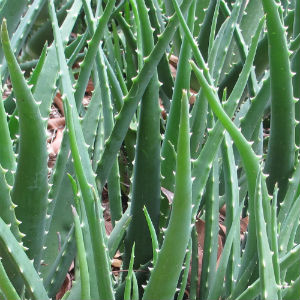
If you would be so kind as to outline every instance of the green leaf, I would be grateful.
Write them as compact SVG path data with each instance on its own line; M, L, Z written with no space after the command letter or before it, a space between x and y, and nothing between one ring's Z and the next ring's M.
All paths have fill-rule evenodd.
M6 252L10 257L12 262L18 270L24 281L28 292L31 298L35 300L45 299L49 299L47 294L42 283L41 279L38 275L33 265L33 262L29 260L23 248L14 237L9 228L0 217L0 241L1 245L5 248Z
M259 261L259 273L261 281L261 296L263 300L270 299L268 300L274 299L274 300L278 299L278 288L276 283L275 276L272 259L272 255L269 244L268 239L266 228L266 222L263 213L262 201L261 186L261 173L259 173L257 177L257 181L254 201L254 205L256 225L257 246ZM266 221L271 221L270 219Z
M75 208L75 207L72 206L72 210L74 219L75 229L75 235L77 248L79 263L80 274L81 284L81 299L91 299L90 296L90 288L89 273L88 268L84 243L79 217Z
M191 167L190 156L189 133L188 100L186 91L184 91L181 106L181 115L179 129L179 136L177 148L177 162L176 171L175 190L172 210L169 223L163 244L158 256L157 262L151 274L150 279L145 291L143 298L144 300L151 299L173 299L176 290L177 284L181 271L188 244L190 238L191 228L192 199L191 190Z
M10 45L5 21L3 21L1 34L3 50L5 54L16 99L19 116L20 136L20 146L18 162L12 194L12 201L18 206L16 209L16 216L21 221L20 230L26 235L23 240L25 245L29 248L28 254L30 258L34 260L35 267L39 269L42 250L44 239L45 218L46 216L48 185L47 179L48 175L48 170L47 166L48 154L46 147L46 133L44 127L44 123L39 110L39 106L35 100L18 64Z

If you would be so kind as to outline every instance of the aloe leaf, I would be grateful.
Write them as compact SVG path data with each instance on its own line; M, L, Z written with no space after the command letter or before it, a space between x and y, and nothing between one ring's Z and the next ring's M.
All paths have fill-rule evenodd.
M298 276L296 280L293 282L292 282L291 286L288 287L285 291L283 298L285 300L290 300L299 299L300 295L300 276Z
M225 224L227 233L234 224L235 217L234 217L238 210L239 200L239 192L237 173L233 151L232 141L227 133L225 133L225 138L223 141L221 149L222 151L225 191L226 215ZM237 267L240 262L240 231L238 227L236 231L236 235L234 238L226 272L226 291L227 295L230 294L235 284L235 280L237 279L237 273L238 269ZM228 241L228 234L226 239Z
M0 16L0 22L2 23L3 19L8 17L8 24L9 36L11 37L13 33L16 29L19 23L21 17L27 4L26 0L13 0L9 1L5 0L7 1L2 1L1 5ZM3 49L0 48L0 60L2 63L4 52L3 54Z
M214 8L214 11L212 20L211 27L209 35L208 52L208 56L209 58L210 54L213 44L215 37L217 22L218 16L219 14L220 0L217 0L216 4Z
M74 50L73 48L70 56L68 60L68 64L69 66L73 66L73 65L78 58L83 47L85 45L88 34L88 31L86 31L83 35L78 37L79 40ZM65 50L66 57L68 57L68 54L66 53L68 49L67 47Z
M300 164L299 160L298 160L295 166L295 168L292 176L289 180L289 186L285 197L282 203L281 204L278 216L278 223L283 223L287 216L287 215L290 211L293 204L300 194Z
M124 267L127 268L133 243L135 243L135 256L134 267L137 268L141 265L152 259L151 237L143 211L143 207L146 206L156 231L158 233L158 227L160 208L160 193L161 189L160 180L160 150L161 146L160 127L159 87L157 71L155 70L149 83L142 97L140 106L139 117L139 124L137 132L137 140L133 173L131 204L131 214L133 217L128 229L125 239L125 248ZM150 53L154 46L153 34L147 10L144 1L138 0L137 7L141 28L141 43L142 48L137 50L142 52L143 57L147 57Z
M211 75L209 71L208 66L205 62L196 42L193 37L192 33L190 31L183 15L185 13L179 7L177 2L173 0L173 5L177 16L178 16L181 27L184 32L185 36L189 42L194 56L196 61L201 68L203 69L204 73L204 75L209 84L212 84L213 81Z
M192 109L190 123L191 121L191 155L192 159L197 159L195 158L199 157L201 151L203 147L203 143L205 135L206 126L207 120L208 104L204 94L202 90L201 89L196 98L196 101Z
M102 153L103 153L104 137L104 128L103 124L104 122L103 118L103 114L100 113L100 116L98 126L96 130L96 135L94 141L94 145L91 146L91 151L92 149L94 150L92 154L92 163L93 171L95 172L97 169L98 164ZM101 107L100 109L102 110L102 103L101 105L100 103ZM98 90L98 91L100 95L100 90Z
M43 6L46 2L45 0L34 0L28 8L25 15L22 17L18 26L11 39L11 44L12 50L15 55L18 55L22 46L26 39L37 17ZM2 74L6 77L5 75L7 66L6 61L2 62L1 70ZM17 5L16 7L20 6L21 5Z
M259 170L259 160L253 151L251 147L244 137L232 122L228 116L223 109L220 103L215 89L208 84L204 76L203 71L200 71L192 61L191 63L194 71L205 93L209 103L212 109L227 130L230 134L236 145L241 155L246 174L247 175L249 196L250 198L249 205L250 215L254 216L254 197L256 177L255 177ZM255 247L248 240L247 247L247 251L245 255L244 262L255 254ZM264 213L269 217L268 195L263 184L264 208ZM255 240L255 235L254 230L255 226L254 219L250 217L249 232L249 240L251 239Z
M295 104L293 98L293 94L292 77L287 43L285 31L278 12L278 4L272 0L263 0L262 2L266 16L266 22L268 33L269 55L271 90L271 123L270 138L268 146L268 154L265 165L265 172L269 175L267 182L269 192L272 192L276 181L278 183L279 190L278 199L281 202L286 192L289 177L293 169L295 157Z
M110 274L110 266L108 260L108 255L106 245L106 236L102 216L98 221L98 207L102 213L102 208L98 205L99 199L94 197L91 187L96 190L96 186L95 179L88 153L84 140L81 125L79 124L78 113L76 107L75 99L72 90L72 86L64 54L62 41L59 30L54 7L53 0L49 3L49 11L52 21L59 64L61 72L63 92L65 93L64 102L66 116L72 154L74 161L74 166L81 191L84 203L89 230L91 237L94 261L96 272L99 295L101 299L114 299L112 288L112 282Z
M172 39L172 42L173 46L172 46L174 54L177 56L179 55L180 51L180 47L182 43L181 39L180 32L179 30L176 30ZM174 9L171 0L165 0L164 2L165 12L168 17L171 17L174 13Z
M30 57L37 57L41 54L42 46L47 40L49 44L53 42L53 34L51 30L51 23L49 18L47 14L47 7L46 3L43 7L41 12L35 24L33 32L32 32L26 42L26 46L24 50L23 56L25 59L29 56ZM60 25L64 20L69 12L74 0L67 0L65 1L56 3L57 11L57 17Z
M155 228L152 222L149 214L146 207L144 206L143 210L145 215L148 226L150 233L152 242L153 260L153 266L155 266L157 259L158 255L159 247L157 236L155 230Z
M104 12L97 25L97 27L94 32L94 25L90 24L89 32L93 36L89 44L88 50L85 56L83 63L82 62L80 73L76 84L75 89L76 90L74 96L78 106L84 95L89 78L92 68L94 60L96 56L99 46L100 41L104 34L104 30L114 8L115 0L110 0L106 6ZM86 1L82 2L86 5Z
M71 114L71 107L66 106L70 104L66 104L65 109L68 122L68 126L70 134L70 141L72 153L74 160L76 175L78 179L84 202L92 244L93 253L99 292L101 299L106 299L109 294L110 299L113 299L111 280L109 271L109 267L107 259L107 255L103 235L104 234L103 229L96 216L96 212L99 208L95 208L93 201L93 196L91 193L91 189L85 175L80 159L80 155L76 144L74 128L73 122ZM102 265L101 269L96 267ZM102 268L104 264L107 268ZM95 201L99 201L98 199ZM103 289L99 288L102 287Z
M208 58L208 63L210 70L210 72L215 81L215 84L218 83L220 76L222 68L223 68L228 49L230 45L232 39L235 26L237 23L239 12L241 8L241 1L235 1L233 9L230 16L222 25L219 31L213 44L210 52Z
M213 18L217 1L218 0L214 0L212 1L208 1L209 4L206 10L205 16L203 22L200 27L200 33L199 33L197 42L199 43L199 49L203 56L206 61L207 61L208 56L209 40L211 35L210 33L212 26Z
M0 258L0 289L4 294L6 298L7 299L16 300L20 300L20 298L11 282L8 277L6 273Z
M243 204L235 210L235 214L233 220L232 225L227 235L226 241L221 256L216 274L209 289L209 293L208 294L207 299L219 299L222 289L225 273L227 268L233 242L236 235L236 231L239 227L240 214L241 214L243 206Z
M19 229L26 235L24 238L24 243L29 249L28 254L30 258L35 260L34 265L38 270L41 257L41 249L43 245L43 234L44 234L48 187L47 178L48 173L47 166L48 153L46 147L46 134L44 128L44 124L39 111L39 107L32 95L10 46L6 25L5 20L2 25L2 30L1 34L3 50L6 57L17 102L17 108L19 113L20 135L20 148L18 162L12 194L12 201L18 206L16 210L17 218L23 221Z
M98 75L99 80L100 92L102 103L103 114L104 122L104 139L108 138L112 130L114 124L113 115L113 110L112 106L108 79L106 69L104 63L104 55L103 51L99 47L99 50L95 57L96 61L96 67ZM112 224L114 225L116 220L120 219L122 215L122 209L120 189L120 182L119 167L117 158L114 163L110 174L108 178L108 189L110 208ZM96 36L97 28L95 32L96 23L93 20L92 12L90 7L85 0L83 3L87 18L89 31ZM105 13L107 17L106 21L108 21L108 17L112 10L114 6L114 1L107 6ZM102 22L102 17L97 26L105 28L106 24ZM100 31L100 37L103 35L103 28L102 33Z
M189 268L192 252L192 240L190 239L188 247L186 252L186 256L183 268L183 272L182 277L180 289L177 299L180 300L182 300L184 296L184 294L186 290L187 281L188 281Z
M190 238L191 226L192 200L191 187L191 170L190 157L189 134L188 101L186 92L183 92L183 96L181 106L181 116L179 130L179 136L177 148L176 184L171 215L168 228L166 232L165 238L158 256L157 262L151 274L150 279L144 294L143 299L172 299L174 296L188 244ZM179 244L178 239L181 241Z
M2 85L0 82L0 94L1 92L0 99L0 142L1 146L0 151L0 163L1 167L9 171L9 172L6 176L9 184L12 185L14 180L12 173L12 172L16 170L16 159L14 154L12 142L7 121L7 116L5 112L4 106L2 98Z
M25 253L23 248L15 238L8 227L0 217L0 242L2 247L6 250L6 254L10 256L11 261L18 270L24 281L27 288L29 294L31 298L35 300L42 299L49 299L47 294L42 283L41 279L38 275L33 265L33 262L29 260L29 259Z
M132 276L132 300L137 300L141 299L139 297L139 292L137 279L135 274L133 271Z
M195 226L194 226L192 230L191 236L192 240L192 245L191 252L192 250L191 266L190 279L191 277L190 288L190 294L189 296L191 300L196 300L197 295L198 279L198 267L199 263L198 248L198 235Z
M122 215L121 219L117 221L108 239L108 243L109 257L113 258L118 249L121 242L125 235L127 229L132 219L132 217L129 212L131 208L127 208L126 212Z
M162 58L157 67L158 76L159 80L162 84L160 88L160 94L164 108L167 113L169 112L170 104L170 100L172 97L172 89L174 84L169 65L168 59L166 53ZM155 44L157 41L157 37L162 33L165 28L165 24L163 22L162 17L162 13L157 0L151 1L153 0L145 0L146 6L150 9L148 13L152 28L154 28L153 34Z
M131 288L132 284L133 270L134 259L135 243L134 243L132 247L131 255L128 272L125 281L125 287L124 296L124 300L130 300L131 298Z
M262 82L262 86L255 97L251 100L251 104L250 107L243 118L240 120L241 124L241 129L243 134L246 138L246 139L250 141L251 139L256 126L263 116L263 114L268 103L270 99L270 77L268 77Z
M276 283L279 288L281 285L280 275L279 254L278 246L279 242L278 236L277 217L277 202L278 188L275 184L275 187L272 200L271 219L271 225L272 223L271 230L271 243L270 247L273 254L272 256L272 260L274 271ZM282 289L278 289L278 296L279 300L281 300L282 299L281 290Z
M248 54L247 48L247 44L245 39L249 40L251 36L256 30L260 20L263 16L259 11L261 12L261 5L255 1L252 1L256 3L254 6L252 2L250 6L248 2L248 5L244 10L242 2L243 16L240 24L236 23L234 30L234 37L238 48L239 54L244 64L244 62ZM254 68L252 68L250 76L248 83L249 89L249 93L251 96L255 96L258 86L255 73ZM231 69L231 64L235 63L234 51L236 51L234 47L233 43L231 43L229 50L232 55L227 55L225 64L225 68L223 70L225 74L228 70L228 68ZM221 0L221 7L223 14L225 11L225 16L227 17L231 15L230 10L224 0ZM254 14L252 10L253 10L253 6L259 7L258 12ZM248 13L251 17L251 25L248 20L249 18ZM256 20L257 18L257 22L253 21L254 16ZM253 32L249 31L252 30Z
M261 174L259 173L257 178L257 182L255 194L254 205L256 225L257 247L258 251L259 263L259 273L261 280L261 295L262 299L278 299L278 288L276 282L273 264L271 256L272 256L269 244L267 235L265 219L263 215L262 199L261 188Z
M1 0L0 5L0 9L2 10L5 5L7 0Z
M32 86L31 91L33 93L34 93L35 87L36 84L41 71L44 64L47 52L47 44L45 44L40 57L33 72L32 73L28 82L28 85ZM19 127L18 112L16 108L9 120L9 128L11 139L17 139L17 135L19 131Z
M136 69L140 70L143 64L143 51L142 32L142 28L140 22L140 18L138 12L136 1L129 0L130 3L134 17L133 21L135 25L136 33L137 53L137 60L138 68ZM149 36L153 44L153 34L150 35L152 36Z
M100 88L102 103L103 115L104 123L103 121L104 133L104 141L110 136L112 129L114 125L113 113L113 109L110 95L109 84L105 67L101 51L99 54L99 58L96 62L98 73L100 80ZM120 182L119 165L117 157L113 164L111 172L108 178L108 192L110 208L112 224L114 226L116 221L120 219L122 215L122 208L120 186Z
M124 104L121 110L115 120L116 122L111 135L107 141L105 147L104 152L101 158L97 171L101 185L104 186L112 166L113 159L117 154L125 137L127 130L141 98L156 69L157 66L174 33L174 31L178 25L178 21L175 15L170 20L165 30L159 38L151 53L144 61L144 65L142 69L135 79L133 79L133 84L130 90L124 99ZM182 6L182 11L185 12L191 3L188 1L183 1Z
M66 163L69 155L69 143L67 134L65 130L61 146L61 148L56 161L55 168L52 175L51 180L52 185L49 193L49 197L51 200L47 213L50 216L47 223L47 231L51 225L49 233L47 237L47 248L44 254L45 264L50 265L56 259L56 255L53 255L57 247L57 240L56 233L58 230L61 234L61 238L63 241L66 237L72 221L71 215L67 214L61 215L60 211L65 210L69 211L69 206L73 196L69 183L69 179L65 174ZM98 122L99 112L101 109L99 94L99 90L96 83L96 90L93 95L87 111L82 122L82 127L84 131L84 136L86 143L90 145L89 151L91 152L94 144L95 133ZM67 167L67 171L74 175L74 171L70 159ZM43 269L44 277L47 278L50 276L50 272L48 275L48 268L46 265ZM75 257L74 247L72 247L69 253L70 257ZM60 272L64 273L68 271L69 266L64 265L65 270ZM91 259L92 255L88 255L88 259ZM92 248L87 247L87 251ZM96 295L91 295L94 297L99 297ZM54 205L58 202L57 206ZM51 290L55 293L54 289ZM97 149L97 151L102 149Z
M15 210L15 206L11 199L11 195L10 195L12 188L13 187L8 184L6 177L7 173L7 170L4 170L0 164L0 216L7 225L11 226L11 232L13 233L17 240L21 240L22 235L19 230L19 226L20 222L16 219Z
M90 296L90 290L89 273L88 268L84 243L79 217L75 208L73 207L72 206L73 217L74 215L75 232L76 242L78 255L79 263L80 274L81 284L81 299L91 299Z
M201 282L200 280L199 298L204 299L209 299L208 296L209 288L215 276L216 272L217 261L218 243L219 220L218 216L219 206L219 174L218 157L217 155L213 162L210 175L207 182L206 188L206 192L204 196L205 200L205 230L204 245L202 263Z
M292 266L296 264L300 265L299 264L300 260L300 245L297 245L297 246L290 250L286 255L281 258L280 259L280 268L281 272L283 272ZM252 299L253 299L259 295L260 289L260 281L261 279L259 278L245 290L237 297L229 297L229 299L245 300Z
M88 33L87 29L83 34L78 34L76 38L69 44L66 46L65 51L66 58L70 59L73 55L74 51L76 51L76 48L84 41L85 43Z
M125 54L124 52L125 60L125 71L126 83L127 89L130 89L132 85L132 79L136 76L138 71L137 60L137 52L135 51L136 47L136 40L134 41L135 47L132 47L132 46L128 38L126 38L124 42L124 46ZM125 2L124 11L124 21L125 28L128 27L127 31L124 32L124 33L126 37L127 32L131 32L132 21L131 20L131 14L129 2Z
M291 70L295 73L292 80L293 80L293 88L294 96L297 100L298 99L300 98L300 91L298 83L300 79L300 74L299 70L300 66L300 61L299 36L300 32L299 28L300 22L300 4L296 0L295 5L295 9L294 7L295 12L293 30L293 36L295 43L298 39L298 48L294 50L290 49L292 51L296 51L291 61ZM298 123L295 130L296 136L295 138L297 147L300 147L300 127L299 123ZM295 113L296 121L300 122L300 105L298 100L295 106ZM292 49L292 45L293 41L291 44Z
M118 32L117 26L115 21L113 18L112 23L112 31L113 37L114 55L115 58L114 67L117 68L117 65L119 70L123 69L123 64L120 43L121 43L120 38ZM124 77L122 76L121 76L122 78ZM124 82L124 79L123 80ZM127 90L127 87L126 88ZM124 93L124 90L123 91Z
M53 99L53 95L56 89L56 83L58 75L58 65L57 61L56 49L54 43L53 43L48 50L47 56L44 65L37 82L34 93L34 98L42 102L40 106L40 112L43 118L48 118L49 112ZM82 0L74 0L73 4L68 13L61 27L61 33L65 38L65 42L67 41L70 34L76 21L76 19L80 12L82 5Z
M279 245L279 249L280 253L284 253L287 251L290 238L292 238L293 234L292 236L294 226L298 227L299 223L300 205L300 197L298 197L294 202L290 210L285 219L281 224L280 228L279 241L278 240Z
M35 87L42 69L44 65L46 59L48 47L47 44L48 46L47 42L46 42L43 48L40 56L38 60L38 62L31 75L29 81L29 85L32 85L32 93L34 93Z
M51 264L46 277L45 275L43 280L44 286L47 291L49 297L54 297L57 293L61 286L61 282L64 281L72 261L73 261L75 256L76 250L76 243L74 235L74 226L72 226L68 233L66 237L64 242L59 250L58 254L56 254L55 259ZM47 263L47 261L44 262Z
M178 137L178 130L180 115L180 109L182 93L183 89L189 90L191 69L188 65L188 61L191 56L191 48L188 42L187 38L184 38L181 46L180 51L174 88L171 105L162 146L162 155L163 159L161 168L161 172L163 177L162 182L162 186L172 192L174 191L174 186L175 178L173 172L175 169L176 162L173 155L171 155L173 150L170 144L176 148ZM195 1L191 1L191 5L189 10L187 22L192 33L195 15Z
M298 32L298 34L294 39L290 41L290 43L289 47L290 51L298 51L300 46L300 35Z
M208 139L199 156L193 166L192 172L195 179L193 183L193 202L195 205L194 211L195 213L198 209L205 185L210 169L210 165L222 140L223 134L223 127L220 122L217 122L210 134ZM224 106L228 115L233 116L234 111L236 107L238 99L241 97L249 75L253 61L259 37L263 24L264 20L261 20L260 25L257 30L255 35L253 38L251 46L249 50L249 54L246 61L242 72L233 90ZM203 176L196 176L200 171L201 168ZM198 57L200 60L200 53L198 53ZM192 38L189 42L193 43ZM198 52L199 51L193 48L192 49ZM196 56L196 52L194 52L195 57ZM202 65L204 64L202 61Z
M194 164L192 172L195 179L193 183L193 202L195 205L193 212L193 217L197 213L204 190L213 159L219 146L223 136L223 128L221 124L225 124L221 122L216 124L198 158ZM252 65L260 33L264 22L264 17L260 22L254 37L242 72L228 100L224 105L226 112L231 116L232 116L237 104L238 99L240 99L248 78ZM249 227L251 227L249 236L254 242L247 243L246 257L245 254L240 272L242 275L250 261L255 263L255 259L251 259L255 252L255 235L254 224ZM255 167L244 167L251 173L258 168L258 160L252 151L250 145L246 146L244 146L253 153L249 156L245 155L243 159L245 163L249 163L252 159L250 157L252 156ZM195 56L203 67L203 79L208 80L207 69L199 51L193 46L192 48ZM202 87L206 97L208 97L207 92L211 93L211 96L217 97L216 91L213 91L213 87L204 84L208 89ZM187 36L189 36L190 43L194 43L192 37L184 23L183 18L180 18L182 26ZM248 176L252 178L252 182L249 186L249 190L254 190L255 182L254 177L250 174ZM269 209L267 201L263 201L264 208L267 214ZM245 141L243 136L235 129L240 138ZM264 198L267 199L267 195L264 187ZM245 277L250 276L251 272L247 272ZM252 202L250 202L250 208L253 210ZM234 142L238 144L238 137ZM243 284L247 284L247 280L245 280ZM215 103L219 102L216 97ZM223 116L227 118L227 114ZM201 172L201 176L197 175ZM252 224L253 220L249 222ZM228 128L226 129L231 133ZM251 214L253 217L254 213Z
M56 259L56 255L53 255L57 247L57 241L56 232L60 231L62 240L65 239L70 227L70 222L72 222L71 215L65 214L62 219L61 210L65 210L69 211L69 206L73 196L69 183L69 179L65 174L66 163L69 155L69 143L66 131L65 130L60 150L56 162L55 167L50 180L51 184L51 188L49 194L49 199L51 199L47 212L49 216L47 224L46 231L50 231L47 237L47 248L44 254L45 264L50 265ZM99 114L101 108L99 94L99 89L96 85L96 90L93 95L88 107L87 111L82 122L83 129L85 134L85 140L87 144L91 145L89 151L92 151L95 136L95 132L97 125ZM74 173L71 162L67 163L67 172ZM49 277L47 266L43 266L43 274L45 278ZM74 247L73 247L69 254L72 258L75 256ZM65 272L67 272L69 266L65 265L66 269ZM58 202L58 206L56 208L56 202ZM84 128L89 128L89 130L85 130ZM64 185L64 189L60 187Z
M83 128L88 128L92 130L87 130L84 135L87 145L89 145L89 153L92 158L94 155L94 151L96 151L95 144L95 140L97 135L97 131L99 126L101 127L101 130L103 130L103 120L101 94L100 90L100 86L98 78L95 78L95 89L94 89L92 97L89 103L85 114L81 123ZM102 140L104 137L103 135Z
M50 226L50 220L51 222L50 232L47 237L47 248L44 254L45 263L50 266L56 259L56 255L54 255L57 248L57 241L56 232L60 231L62 240L69 240L67 235L72 221L71 217L71 213L62 215L59 213L63 210L69 211L70 204L73 200L73 194L70 187L68 176L65 175L65 167L69 173L74 174L73 164L70 159L66 167L66 163L69 153L69 143L67 133L65 130L61 146L61 149L58 155L54 171L51 178L51 183L53 183L48 198L53 199L50 204L47 213L50 216L49 221L47 226ZM89 150L92 151L93 142L98 120L99 111L101 108L99 95L96 91L93 95L87 111L81 124L84 132L84 137L87 144L91 145ZM73 239L68 252L68 258L64 258L65 263L61 266L60 273L55 275L54 281L55 283L51 288L51 292L55 295L59 288L56 278L60 276L60 274L66 274L69 268L67 261L71 262L75 254L75 243ZM47 266L43 266L43 277L51 280L53 273ZM88 260L93 261L92 254L92 247L86 246ZM92 288L91 293L93 298L98 298L99 295L93 293L97 290ZM88 230L86 225L81 229L86 232ZM93 262L90 268L90 275L92 274ZM95 286L96 283L91 280L91 285ZM84 241L87 243L91 243L88 238ZM95 278L95 276L91 276L90 278ZM56 206L54 205L58 202Z

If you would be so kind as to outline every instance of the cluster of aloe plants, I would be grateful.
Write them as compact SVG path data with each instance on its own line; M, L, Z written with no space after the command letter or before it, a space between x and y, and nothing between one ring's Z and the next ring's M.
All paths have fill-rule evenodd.
M300 1L254 0L225 1L173 0L75 0L53 1L0 0L1 40L1 95L12 84L11 94L0 101L0 299L54 299L64 281L71 264L75 260L75 280L63 299L248 299L300 299L300 248L299 231L300 197L299 137ZM60 149L53 169L48 170L47 125L53 97L59 91L62 95L66 124ZM226 205L226 239L222 253L218 259L219 209ZM106 235L102 203L103 188L108 191L110 215L113 231ZM198 235L195 224L200 219L205 222L204 249L199 263ZM118 276L112 270L111 261L118 250L122 255L122 269ZM94 86L94 92L87 108L81 104L90 78ZM247 216L249 221L245 237L240 237L240 218ZM169 63L171 55L178 57L176 75L171 73ZM82 34L70 35L77 30ZM79 61L79 69L73 67Z

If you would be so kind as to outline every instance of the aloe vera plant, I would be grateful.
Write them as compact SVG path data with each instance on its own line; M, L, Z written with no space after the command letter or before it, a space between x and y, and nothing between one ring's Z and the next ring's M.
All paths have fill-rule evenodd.
M31 0L31 6L25 1L0 0L1 39L0 166L0 299L116 299L246 299L300 299L300 252L299 227L300 205L299 127L299 1L255 0L251 1L145 0L116 1L66 0ZM64 127L54 167L49 168L48 131L53 100L60 93ZM62 297L61 288L73 262L74 277L71 285ZM93 93L85 106L88 83L92 81ZM123 264L116 270L112 261L117 253ZM246 222L245 232L240 232L241 223ZM105 230L108 225L112 227L110 234Z

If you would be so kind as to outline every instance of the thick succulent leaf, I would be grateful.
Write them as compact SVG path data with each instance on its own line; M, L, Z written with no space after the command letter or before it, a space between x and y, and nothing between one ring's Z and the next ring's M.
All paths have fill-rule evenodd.
M9 174L6 175L9 184L12 185L13 183L14 178L13 177L12 172L16 170L16 159L14 154L12 141L10 137L10 134L8 125L7 120L7 116L5 112L4 105L2 98L2 85L0 82L0 142L1 146L0 151L0 163L1 167L9 171Z
M43 6L46 2L45 0L34 0L28 8L25 14L21 19L19 24L11 39L11 46L13 51L15 55L19 54L21 48L25 42L26 39L31 29ZM3 74L6 78L6 74L7 62L3 61L1 68L2 75ZM18 3L14 8L16 14L19 10L15 8L20 8L23 6Z
M272 193L275 183L278 182L279 191L278 200L281 202L286 192L289 177L293 170L295 158L295 104L293 98L293 93L292 76L289 58L289 54L285 30L280 17L278 9L278 4L273 0L263 0L262 2L266 16L266 22L268 34L270 74L271 88L271 122L270 139L268 145L268 153L265 165L265 172L269 174L267 181L269 193Z
M8 275L6 273L3 265L0 259L0 291L3 292L6 298L7 299L16 300L20 300L20 298L10 280L9 279Z
M105 148L97 170L102 187L105 184L114 160L119 150L124 139L131 121L141 98L156 69L156 67L165 51L174 34L174 30L178 27L178 20L176 16L173 16L170 20L165 30L159 38L151 53L144 61L144 65L137 77L133 79L133 84L130 90L124 99L124 104L120 112L116 117L116 122L110 137L106 142ZM182 6L182 11L186 12L190 4L190 1L183 1Z
M18 270L24 281L31 298L35 300L44 299L49 299L47 294L42 283L41 279L38 275L33 265L33 262L29 260L29 259L24 251L24 248L15 238L8 227L0 217L0 240L1 246L5 248L6 254L10 256L12 262Z
M85 249L82 231L81 229L80 220L76 210L73 206L72 208L73 216L74 217L75 231L75 235L77 248L79 263L80 274L81 284L81 299L85 299L89 300L90 298L90 289L89 274L87 262Z
M50 1L49 7L49 11L52 21L55 39L57 55L58 57L64 95L64 105L67 122L67 126L69 131L70 145L74 162L74 166L81 191L84 203L87 220L85 220L88 224L92 242L94 262L96 267L97 284L100 298L107 299L114 299L112 288L112 283L110 273L110 266L108 260L108 256L105 235L103 217L99 220L98 210L101 207L97 205L99 201L98 196L95 200L95 194L93 194L92 189L97 190L96 186L95 179L88 153L84 140L81 126L79 122L78 113L76 107L75 99L73 94L71 82L63 49L63 45L55 13L53 1Z
M19 115L20 137L20 146L18 162L12 194L12 200L17 206L16 213L17 217L22 223L20 227L21 231L26 235L23 240L25 245L29 248L28 253L29 257L35 260L35 267L39 269L44 232L47 203L48 185L47 180L48 172L47 163L48 155L46 147L46 134L43 121L39 111L39 107L30 90L15 57L11 48L6 28L5 21L2 26L2 34L1 32L3 50L5 54L17 102L17 107Z
M0 216L7 225L11 226L11 230L14 235L15 235L16 239L20 241L21 239L21 235L19 231L19 222L17 221L14 208L15 208L15 206L12 201L10 193L11 193L12 186L9 185L6 178L7 172L7 171L3 169L0 164Z
M181 114L179 130L179 136L177 148L177 158L176 173L175 190L171 215L168 227L162 247L158 255L157 262L151 274L150 279L145 291L143 298L144 300L151 299L172 299L175 293L178 281L182 268L186 251L190 237L191 227L192 199L191 188L191 167L190 156L189 133L188 102L186 91L184 92L181 105ZM181 242L177 243L179 239Z
M172 192L174 191L174 187L175 177L173 174L176 165L176 161L173 155L171 154L173 150L171 144L176 149L178 137L178 130L180 115L181 96L183 88L189 91L191 70L188 64L188 62L191 56L191 48L187 38L185 37L182 43L179 56L174 87L171 104L170 111L168 116L166 128L162 146L162 155L163 159L162 164L162 174L163 178L162 182L162 186ZM191 1L191 6L189 10L187 22L191 32L193 32L193 28L195 16L195 9L196 1Z
M269 244L268 239L266 227L266 222L263 213L262 201L261 186L261 174L258 174L255 195L254 201L254 205L256 225L257 246L259 261L259 271L261 282L260 286L261 290L261 295L262 299L278 299L278 288L276 283L275 276L272 259L272 255Z
M129 225L127 234L125 238L125 247L124 268L126 269L129 263L133 243L135 243L135 254L134 267L137 268L152 259L151 237L142 207L146 206L150 216L156 232L160 231L158 228L160 209L160 202L161 198L160 193L161 189L160 182L160 150L161 146L160 129L159 85L157 71L155 71L143 95L139 109L139 120L138 125L134 167L133 170L133 179L131 193L131 208L132 220ZM137 49L145 56L148 56L153 48L154 44L153 34L146 6L142 1L137 1L137 10L141 26L141 49Z

